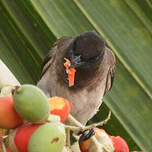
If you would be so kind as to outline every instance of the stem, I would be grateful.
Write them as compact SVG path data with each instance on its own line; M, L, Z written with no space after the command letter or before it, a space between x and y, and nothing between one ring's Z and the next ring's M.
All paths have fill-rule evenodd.
M109 111L109 113L106 119L98 123L96 123L86 126L83 125L79 122L71 115L68 117L68 120L70 121L74 124L75 124L75 126L65 125L64 124L65 128L67 128L73 131L82 131L93 128L98 126L102 126L108 122L110 120L111 116L111 111ZM71 119L69 120L69 117Z
M2 136L1 145L2 143L2 148L3 152L7 152L6 149L4 142L4 140Z
M68 151L68 152L72 152L71 147L70 135L70 131L67 127L66 132L66 147Z
M75 126L82 128L86 127L83 125L78 121L70 114L69 113L68 120L69 123L74 125Z
M100 122L89 125L85 127L85 131L87 129L89 129L99 126L103 126L104 125L110 120L111 116L111 112L110 110L106 119Z
M67 147L71 147L70 138L70 130L68 129L66 129L66 145Z

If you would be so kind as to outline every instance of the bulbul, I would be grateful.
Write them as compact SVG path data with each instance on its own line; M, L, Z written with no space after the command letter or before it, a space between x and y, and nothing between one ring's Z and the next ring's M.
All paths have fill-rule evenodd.
M103 97L111 88L113 83L115 70L115 57L111 50L106 46L104 39L95 32L89 31L90 32L85 32L77 36L69 36L60 38L54 45L44 60L42 73L41 74L41 78L37 86L43 90L48 97L55 96L60 96L65 98L72 102L72 106L71 115L80 122L84 125L86 124L88 120L92 118L96 113L98 109L102 102ZM72 87L69 87L68 82L67 75L64 64L65 59L69 59L71 63L70 67L76 69L74 84Z

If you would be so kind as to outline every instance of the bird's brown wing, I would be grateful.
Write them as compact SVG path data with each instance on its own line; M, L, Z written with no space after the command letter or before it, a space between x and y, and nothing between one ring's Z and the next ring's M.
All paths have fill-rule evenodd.
M52 57L53 51L55 51L55 50L53 47L49 52L47 56L45 58L42 64L42 70L40 78L42 78L42 77L48 69L52 64L54 59Z
M69 39L73 38L72 37L68 37L67 36L63 37L59 39L54 43L53 48L52 48L44 59L43 64L42 62L42 66L41 79L42 77L48 69L50 67L54 61L57 49L58 49L58 46L63 45L65 42L66 41Z
M108 73L106 81L106 85L104 95L112 88L114 80L115 66L114 66L110 68Z
M106 84L105 88L104 95L112 88L114 80L115 72L116 63L114 54L112 52L111 50L112 55L110 59L108 59L112 61L108 61L112 64L111 65L108 72L106 80Z

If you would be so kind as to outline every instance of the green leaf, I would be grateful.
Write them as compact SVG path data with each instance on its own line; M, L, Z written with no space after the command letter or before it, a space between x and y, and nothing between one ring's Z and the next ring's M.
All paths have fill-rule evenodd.
M56 39L52 33L51 34L44 23L42 27L40 24L42 24L41 20L38 18L40 18L36 12L36 16L35 14L35 10L32 10L32 9L29 4L30 9L30 13L27 12L25 7L16 0L8 1L10 0L2 0L0 3L0 21L1 19L0 26L0 30L1 38L3 38L3 46L5 47L9 47L9 51L4 49L3 54L1 50L1 59L5 62L15 75L20 82L23 83L36 83L39 79L39 78L41 67L42 60L45 55L51 47L52 43ZM5 56L8 55L14 55L13 59L17 61L13 62L10 59ZM31 18L31 13L35 17ZM15 65L17 64L18 65L15 69ZM45 34L45 33L49 33L50 34ZM11 66L13 65L14 67ZM5 51L5 55L4 54Z
M127 130L130 135L141 148L146 151L150 151L151 150L152 132L152 128L151 130L152 125L150 120L151 118L151 109L152 107L151 100L143 90L136 82L134 79L125 69L118 61L117 66L116 78L114 86L108 96L106 96L106 103L108 107L112 110L114 114L122 124L126 130Z
M57 38L59 38L62 36L69 35L73 35L84 32L84 31L89 30L93 30L93 26L89 24L89 22L79 9L72 1L68 0L66 2L59 0L60 1L48 0L39 0L35 2L34 0L31 0L31 2L35 8L47 25ZM70 6L69 8L67 7Z

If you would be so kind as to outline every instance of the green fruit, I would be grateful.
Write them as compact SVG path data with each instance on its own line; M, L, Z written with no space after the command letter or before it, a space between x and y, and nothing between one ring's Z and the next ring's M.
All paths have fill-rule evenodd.
M65 144L66 137L65 132L64 125L59 122L52 122L43 125L36 130L31 137L29 141L28 148L28 152L61 152Z
M33 85L22 85L22 86L16 89L13 95L14 101L14 105L16 110L18 114L26 120L33 122L42 122L48 118L49 117L50 109L49 102L47 98L43 92L37 87Z

